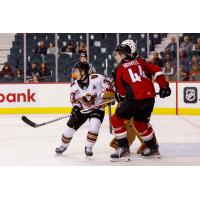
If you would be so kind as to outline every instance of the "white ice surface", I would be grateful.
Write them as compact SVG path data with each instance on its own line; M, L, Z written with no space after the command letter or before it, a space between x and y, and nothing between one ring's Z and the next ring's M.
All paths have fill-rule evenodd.
M55 148L60 145L60 140L62 131L66 124L66 120L62 120L39 128L32 128L25 124L21 120L21 115L0 115L0 165L78 165L132 165L130 166L139 165L200 165L200 116L183 116L161 115L153 115L151 122L155 130L159 142L162 159L145 159L133 154L139 146L138 140L135 141L131 148L132 156L132 161L128 162L121 162L114 163L110 162L109 156L113 151L113 149L109 147L109 142L113 137L109 132L107 115L105 118L100 130L99 138L94 148L94 157L90 160L86 159L84 152L84 147L89 124L87 123L81 127L74 137L67 151L62 155L56 156L54 152ZM32 120L39 123L58 117L60 115L26 115Z

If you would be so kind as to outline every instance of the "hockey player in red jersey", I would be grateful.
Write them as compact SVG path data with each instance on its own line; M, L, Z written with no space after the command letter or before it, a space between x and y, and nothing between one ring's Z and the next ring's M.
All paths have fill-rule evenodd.
M116 99L121 103L114 113L111 118L111 122L113 127L116 138L118 140L119 146L115 153L111 154L111 159L116 160L129 157L130 153L129 147L127 139L127 131L123 124L124 120L134 117L134 126L140 134L147 148L141 153L142 156L147 157L154 155L159 155L159 148L154 131L152 127L149 123L155 100L155 95L156 97L154 86L152 80L152 76L160 86L160 97L163 98L170 96L171 92L169 85L158 66L146 61L137 55L136 46L133 41L129 40L116 47L114 53L114 57L118 65L115 71Z

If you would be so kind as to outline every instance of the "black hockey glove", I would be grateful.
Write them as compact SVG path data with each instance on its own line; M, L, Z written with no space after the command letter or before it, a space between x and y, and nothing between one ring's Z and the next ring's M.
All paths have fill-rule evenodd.
M162 88L161 87L159 92L160 98L164 98L170 96L171 94L171 90L168 84L166 87Z
M81 117L82 113L80 112L81 110L81 108L77 106L74 106L72 109L72 113L77 119Z

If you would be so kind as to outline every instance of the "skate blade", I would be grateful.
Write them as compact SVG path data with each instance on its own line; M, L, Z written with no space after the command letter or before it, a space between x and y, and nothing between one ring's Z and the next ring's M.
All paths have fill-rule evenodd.
M145 159L162 159L162 156L159 154L154 154L156 155L146 156L141 156Z
M85 157L87 160L91 160L89 161L93 160L93 157L91 156L87 156Z
M55 152L55 156L60 156L64 153L59 153Z
M131 160L130 155L128 155L128 156L120 158L111 158L111 160L109 161L114 162L130 162Z

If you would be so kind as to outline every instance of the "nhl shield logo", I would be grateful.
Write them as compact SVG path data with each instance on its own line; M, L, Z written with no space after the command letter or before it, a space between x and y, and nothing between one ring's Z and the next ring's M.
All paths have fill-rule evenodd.
M184 90L184 102L187 103L197 103L198 96L196 95L198 95L197 92L197 88L195 87L185 87Z

